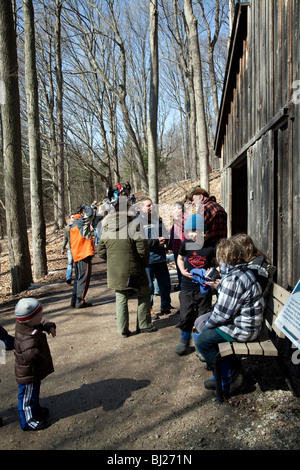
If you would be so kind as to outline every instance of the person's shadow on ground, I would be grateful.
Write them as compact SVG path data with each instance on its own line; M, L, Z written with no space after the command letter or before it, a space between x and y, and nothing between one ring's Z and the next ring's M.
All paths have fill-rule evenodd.
M150 380L136 380L128 378L117 379L114 378L88 384L83 384L79 389L75 389L53 396L49 396L42 399L41 405L49 407L51 422L101 407L104 411L115 410L121 407L125 401L131 396L132 392L146 387L150 384Z

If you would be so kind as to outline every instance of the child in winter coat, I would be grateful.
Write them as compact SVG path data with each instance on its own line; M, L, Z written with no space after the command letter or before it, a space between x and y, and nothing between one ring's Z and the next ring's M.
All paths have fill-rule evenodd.
M46 418L49 412L47 408L40 406L39 400L41 380L54 371L52 358L44 331L56 337L56 325L52 322L42 322L42 313L43 307L36 298L21 298L15 308L16 321L15 338L15 372L16 380L19 386L18 405L21 429L25 431L34 431L42 429L46 427Z

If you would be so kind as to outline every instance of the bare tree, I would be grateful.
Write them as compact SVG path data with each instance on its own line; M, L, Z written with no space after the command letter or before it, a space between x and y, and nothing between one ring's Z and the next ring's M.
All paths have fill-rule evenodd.
M20 113L20 104L18 78L18 68L15 30L11 0L2 0L0 5L0 78L3 84L5 95L1 108L3 135L4 172L6 216L12 288L13 295L28 288L32 281L31 262L28 242L22 179L23 179L22 168L21 134Z
M157 128L158 106L159 75L158 66L158 19L157 0L150 0L149 3L150 31L150 59L151 69L150 88L149 111L148 140L148 174L149 194L153 202L156 204L158 203L158 182L157 159Z
M24 29L25 33L25 73L28 122L28 134L30 165L30 185L31 207L32 238L33 260L33 270L35 279L39 279L47 274L46 239L46 234L43 205L42 182L41 155L39 124L38 83L37 85L35 45L34 16L34 12L32 0L23 0Z
M57 87L56 100L57 139L57 181L58 185L57 192L58 197L57 202L58 213L57 214L57 222L59 230L65 226L65 196L64 184L65 186L64 177L64 137L63 114L63 80L62 69L61 46L61 20L62 0L55 0L54 4L55 8L55 25L54 38L55 60L56 82Z
M186 19L189 42L190 58L193 75L193 79L195 94L195 103L197 122L199 165L200 170L199 174L202 187L209 191L209 154L207 132L205 112L203 87L201 58L199 45L197 21L193 13L192 4L192 0L184 0L184 14Z
M131 121L130 110L127 103L128 99L127 80L127 56L125 44L120 31L116 10L117 8L114 0L105 0L106 11L102 11L102 2L87 0L87 5L77 1L67 2L69 8L68 21L77 32L77 39L80 43L87 60L90 68L98 75L109 91L114 93L118 101L119 109L121 110L123 125L131 142L140 179L140 183L144 192L148 192L148 183L143 158L143 154ZM101 46L97 40L98 36L108 37L113 44L110 49L115 51L115 54L110 56L110 59L117 63L118 71L117 75L111 72L111 68L103 68L98 60L99 47ZM96 25L94 18L98 14L99 25ZM82 11L89 6L90 11ZM89 15L89 21L87 21L87 15Z
M204 22L206 28L207 40L207 50L208 58L209 74L212 93L214 109L215 119L217 121L219 112L218 95L218 89L215 68L214 52L220 32L221 26L224 19L224 13L221 0L214 0L214 8L212 8L212 12L214 16L213 24L211 25L208 15L205 11L205 8L203 0L198 0L200 8L200 12Z
M173 10L171 15L163 3L165 19L170 34L175 56L174 61L180 77L181 86L183 97L183 105L180 109L181 113L184 109L185 121L185 149L187 152L187 163L192 182L197 179L199 170L197 166L198 155L197 150L197 131L196 126L197 120L195 102L195 93L193 79L193 69L191 65L190 57L189 44L186 40L186 30L185 19L180 7L179 0L172 0L172 4ZM172 23L170 20L172 17Z
M45 149L44 156L44 167L48 174L51 184L53 208L54 220L54 230L58 229L58 174L57 151L57 133L56 118L55 97L56 89L54 73L55 68L53 56L53 33L54 27L52 23L52 15L49 15L48 7L43 0L43 13L41 14L40 23L35 31L36 35L37 49L37 67L38 79L41 91L41 129L43 144Z

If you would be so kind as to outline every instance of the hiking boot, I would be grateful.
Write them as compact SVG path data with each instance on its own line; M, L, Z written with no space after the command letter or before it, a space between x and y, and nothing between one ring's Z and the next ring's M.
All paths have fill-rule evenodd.
M79 304L76 304L75 308L76 307L78 309L83 308L87 308L92 306L92 303L83 302Z
M181 356L187 353L189 345L189 341L187 340L181 340L177 346L175 350L175 353L180 356Z
M156 314L152 306L150 310L151 315L153 318L154 319L158 319L160 318L158 314Z
M171 305L168 307L161 308L161 315L168 314L170 314L172 309L175 310L175 308Z
M72 284L72 280L70 279L66 279L66 283L70 285Z
M215 380L211 379L210 380L206 380L204 383L204 387L208 390L216 390L216 384Z
M231 395L233 394L242 387L243 383L243 377L241 373L238 373L236 376L230 383L226 384L222 384L223 390L224 395Z
M161 309L160 315L164 315L169 314L171 313L171 309L169 308L165 308Z
M149 333L154 332L159 330L156 327L152 326L148 328L140 329L141 334L142 333Z
M126 338L132 335L132 333L129 329L127 332L122 333L122 337L125 338Z
M241 373L237 373L237 374L233 379L232 381L225 383L227 382L222 382L222 387L224 395L227 396L234 394L243 384L243 377ZM212 380L206 380L204 383L205 388L209 390L216 390L216 384L215 380L211 379Z

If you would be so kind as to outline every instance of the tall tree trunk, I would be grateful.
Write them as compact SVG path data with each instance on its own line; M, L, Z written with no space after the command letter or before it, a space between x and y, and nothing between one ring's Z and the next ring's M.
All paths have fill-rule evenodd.
M67 192L68 210L68 215L70 215L73 209L72 207L71 196L71 191L70 172L70 159L67 155L66 162L66 184Z
M186 46L180 34L178 23L178 18L180 14L178 6L178 0L173 0L173 6L174 10L173 19L173 26L177 44L178 44L179 70L183 87L185 81L183 75L184 72L187 85L187 93L185 93L185 109L187 118L186 121L186 126L189 132L186 132L188 147L189 173L192 181L198 180L197 156L197 143L196 120L195 100L193 78L193 69L190 63L187 63L187 57L190 53L186 51ZM185 21L184 15L183 18Z
M40 140L39 120L38 97L38 87L36 69L35 38L34 25L34 13L32 0L23 0L24 27L25 35L25 69L28 127L29 152L30 160L30 184L31 206L32 234L33 268L34 278L38 279L45 276L47 272L46 241L46 232L43 206L42 183L41 153Z
M198 180L199 175L198 162L198 153L197 130L197 120L196 105L194 85L193 78L193 68L191 64L190 65L189 70L187 74L187 80L189 96L189 102L188 113L189 125L190 147L190 156L191 178L191 182Z
M22 177L21 127L20 120L20 105L18 79L18 69L15 32L11 0L1 0L0 7L0 78L3 84L5 95L1 108L3 132L4 176L7 229L12 289L12 293L15 294L27 289L32 282L31 264L27 233Z
M158 173L157 169L158 165L157 160L158 160L157 153L157 129L158 107L159 70L158 69L158 19L157 0L150 0L149 3L150 31L150 65L151 69L150 80L150 93L149 112L148 135L148 175L149 195L153 202L153 203L158 204Z
M191 57L191 63L193 70L193 78L195 94L195 99L197 122L198 146L199 166L200 170L199 174L202 187L209 191L209 155L207 131L205 116L204 95L203 91L202 70L201 59L198 36L197 21L193 13L192 6L192 0L184 0L184 13L187 23L188 35Z
M56 83L57 87L56 96L57 129L57 170L58 174L57 178L58 188L58 201L57 199L58 211L57 218L58 228L63 228L65 224L65 200L64 177L64 146L63 123L63 81L62 70L61 47L61 18L62 0L55 0L55 37L54 41L55 53L56 75Z
M215 120L217 121L219 112L217 79L216 77L215 66L214 53L216 44L219 36L222 20L220 16L221 11L220 4L220 0L215 0L214 15L214 24L212 25L209 21L205 13L205 9L203 0L199 0L200 10L204 23L206 27L207 38L207 42L208 60L210 81L212 90L213 103L214 107Z

